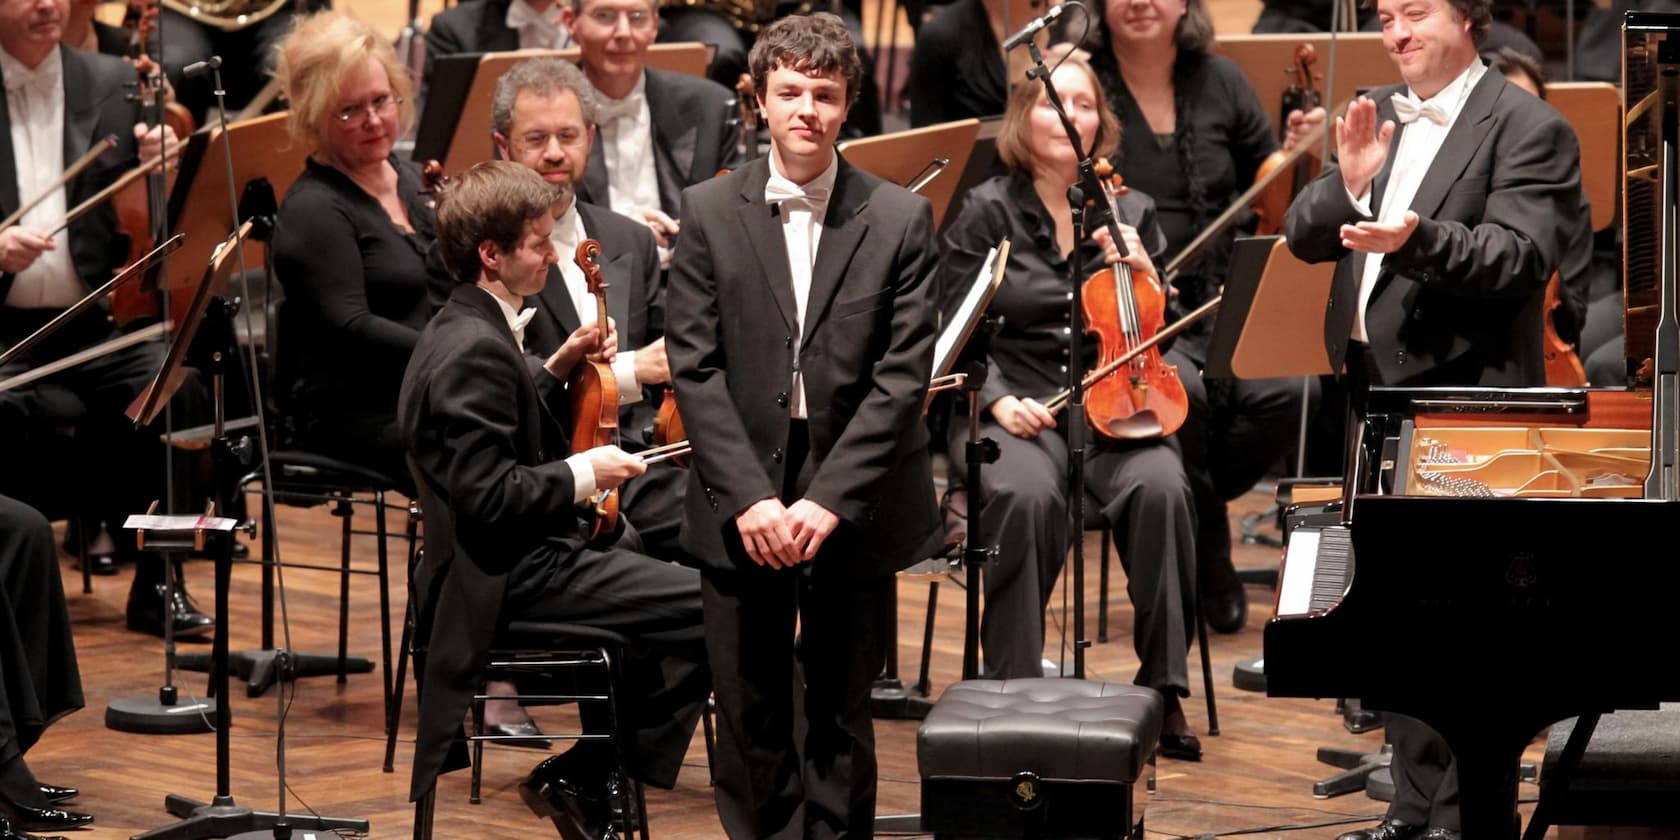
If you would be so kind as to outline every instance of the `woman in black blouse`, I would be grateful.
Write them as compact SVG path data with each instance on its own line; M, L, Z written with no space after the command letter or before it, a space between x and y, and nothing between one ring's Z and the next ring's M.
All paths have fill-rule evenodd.
M1154 197L1167 244L1166 259L1173 259L1253 182L1260 164L1280 147L1257 95L1234 61L1209 53L1214 33L1203 0L1106 0L1092 62L1123 129L1116 167L1130 185ZM1301 379L1229 380L1200 381L1211 324L1210 318L1182 335L1172 353L1191 398L1191 414L1179 436L1197 504L1200 586L1210 627L1223 632L1236 632L1246 620L1246 600L1232 567L1226 502L1248 491L1293 443L1301 409ZM1187 312L1214 296L1225 281L1232 241L1249 222L1230 228L1175 277L1180 307ZM1309 119L1291 118L1289 146L1323 115L1320 108Z
M1041 677L1045 608L1070 543L1066 501L1067 445L1061 417L1047 413L1041 402L1061 390L1068 380L1070 278L1067 255L1079 247L1089 268L1121 261L1103 229L1093 241L1075 242L1065 196L1076 177L1078 157L1039 86L1020 85L1012 92L998 139L998 153L1011 170L980 184L966 195L959 217L942 236L940 284L947 314L953 310L990 249L1006 236L1012 242L1005 279L988 311L1000 321L990 343L987 381L981 393L983 432L999 444L1000 460L983 468L985 533L998 539L999 561L985 575L986 603L981 633L986 673L995 678ZM1086 457L1084 494L1113 527L1135 612L1134 644L1141 663L1134 681L1161 691L1168 707L1160 746L1164 755L1198 761L1201 748L1179 705L1189 688L1186 661L1193 593L1193 524L1191 495L1178 452L1167 439L1121 442L1091 434ZM1094 137L1099 154L1113 151L1117 128L1089 66L1077 58L1065 61L1051 77L1087 147ZM1151 200L1135 190L1119 198L1118 221L1129 254L1124 260L1137 276L1155 276L1153 255L1164 245ZM949 449L961 472L966 424L953 424ZM1093 344L1083 367L1087 370L1096 357Z
M306 167L280 206L274 248L276 270L287 297L282 313L280 400L299 446L370 467L405 488L410 484L395 416L398 391L412 349L431 312L427 255L433 241L433 212L425 195L418 166L393 156L392 145L412 118L409 78L389 46L368 24L326 11L303 20L281 46L279 72L291 105L289 127L293 141L313 149Z

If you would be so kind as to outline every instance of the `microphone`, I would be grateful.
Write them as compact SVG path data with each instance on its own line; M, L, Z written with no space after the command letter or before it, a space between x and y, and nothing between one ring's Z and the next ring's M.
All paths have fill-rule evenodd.
M1002 51L1007 52L1028 41L1035 35L1060 16L1072 2L1051 7L1045 14L1034 19L1023 28L1006 39L1002 45Z
M218 56L212 56L207 59L186 65L182 72L183 78L193 78L215 69L219 69L223 60Z

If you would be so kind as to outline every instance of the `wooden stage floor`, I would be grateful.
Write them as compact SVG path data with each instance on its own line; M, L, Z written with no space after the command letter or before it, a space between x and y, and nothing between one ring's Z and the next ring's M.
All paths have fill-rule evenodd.
M1151 837L1189 836L1380 815L1384 805L1359 795L1315 802L1310 783L1332 771L1314 761L1317 745L1377 750L1381 734L1351 735L1343 730L1330 701L1270 699L1231 687L1233 664L1260 654L1262 625L1271 612L1271 591L1250 587L1251 618L1242 633L1211 639L1222 735L1203 739L1206 756L1201 764L1162 760L1155 795L1138 792ZM76 834L78 840L123 838L173 822L161 807L167 792L208 800L215 788L213 735L148 736L119 733L103 727L104 707L115 697L155 692L162 674L162 643L124 630L124 608L129 573L96 579L93 595L80 594L80 575L67 557L63 566L89 706L52 727L28 759L41 780L83 789L75 808L97 815L94 829ZM368 819L375 839L409 837L413 812L406 798L414 719L412 688L407 695L395 774L381 773L384 740L381 677L378 672L353 676L341 687L330 676L302 679L288 702L286 764L290 789L288 810ZM446 776L439 789L437 838L533 838L554 836L552 826L533 817L520 802L514 786L542 755L528 749L488 749L483 805L467 804L467 772ZM231 762L233 796L243 805L272 811L276 805L275 733L278 713L275 693L251 699L235 681ZM652 836L673 840L721 837L707 781L704 746L697 735L676 790L649 792ZM336 651L338 574L293 569L287 573L292 639L299 650ZM919 797L912 721L878 721L881 814L915 811ZM279 529L286 561L337 565L339 522L323 509L281 508ZM1090 678L1129 682L1137 663L1129 645L1131 612L1117 568L1111 642L1090 648L1087 663ZM960 675L963 590L949 583L940 587L933 671L935 693ZM356 576L352 583L351 652L379 661L378 594L374 576ZM241 564L233 583L233 650L258 645L258 568ZM906 580L900 588L900 659L910 680L919 658L927 585ZM212 568L196 561L187 570L192 592L205 609L212 605ZM1277 563L1276 550L1239 545L1237 565L1262 568ZM1095 637L1097 542L1088 544L1088 628ZM1330 838L1349 828L1342 826L1259 833L1257 837ZM1256 491L1233 505L1233 534L1241 515L1264 507L1268 498ZM551 732L569 724L567 711L538 709L537 718ZM1198 731L1205 733L1206 721L1199 685L1186 706ZM373 539L357 538L355 559L362 569L374 566ZM1055 659L1062 598L1058 591L1046 655ZM184 693L204 691L205 675L186 673L177 681ZM393 602L402 604L401 555L393 555ZM208 644L183 644L184 651L208 650ZM400 615L393 615L393 633L400 632ZM1193 682L1200 664L1192 654Z

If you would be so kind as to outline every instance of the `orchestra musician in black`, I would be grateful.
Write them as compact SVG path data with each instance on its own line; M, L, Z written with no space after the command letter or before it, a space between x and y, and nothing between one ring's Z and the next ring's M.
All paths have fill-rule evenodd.
M140 103L132 96L136 71L120 58L60 45L68 0L0 3L0 214L9 215L26 203L41 199L13 225L0 232L0 348L13 347L112 276L126 261L130 246L108 201L64 226L67 213L140 164L158 157L166 140L173 150L176 139L168 128L146 128ZM13 411L0 410L0 455L8 466L0 472L0 490L31 502L42 489L41 475L59 474L66 464L33 464L63 429L74 428L74 452L89 473L75 476L74 515L106 523L109 533L91 535L88 552L126 558L137 553L116 529L125 516L164 498L162 422L138 431L124 413L162 367L164 344L153 341L131 345L14 390ZM162 560L139 558L126 612L129 629L162 635L166 616L179 634L203 633L214 624L180 587L166 604ZM86 311L0 370L2 380L117 338L140 323L114 326L107 304ZM179 429L203 415L203 388L192 378L172 400L174 426ZM116 146L66 185L54 186L60 174L105 135L115 136Z
M545 359L595 311L582 272L571 257L582 239L600 241L608 311L621 340L613 365L619 388L621 446L634 453L652 445L651 432L664 388L671 380L663 336L665 325L664 291L654 237L648 228L606 208L575 199L573 193L590 164L598 96L577 65L542 57L518 64L499 79L492 103L493 140L500 157L526 165L558 189L553 239L561 261L550 269L545 289L528 303L537 310L525 331L527 351ZM675 463L666 460L626 484L620 506L635 525L646 553L664 559L682 558L678 538L685 473Z
M1039 86L1022 84L1013 90L998 139L998 153L1011 170L980 184L965 197L958 216L942 235L940 286L948 315L954 311L990 249L1007 237L1011 245L1005 280L988 311L1000 321L989 343L987 382L981 390L982 432L999 444L1000 460L984 470L985 533L998 535L998 561L987 568L981 636L985 676L1000 679L1040 677L1046 609L1078 524L1067 522L1068 447L1063 416L1051 415L1044 403L1069 384L1069 366L1094 367L1097 345L1089 343L1090 359L1069 360L1069 254L1080 248L1091 270L1122 261L1106 228L1084 242L1075 241L1065 195L1077 177L1078 156ZM1092 432L1087 439L1084 493L1113 530L1135 612L1134 646L1141 662L1135 681L1160 691L1167 702L1160 749L1168 757L1199 761L1202 752L1179 703L1189 692L1187 660L1194 592L1194 515L1190 488L1175 442L1165 436L1119 442ZM1086 147L1106 156L1119 143L1119 126L1088 63L1070 56L1051 77ZM1154 259L1166 246L1151 197L1135 189L1117 197L1119 227L1129 254L1123 260L1136 274L1158 284ZM952 423L947 450L959 470L963 469L967 425Z
M1286 237L1295 255L1312 262L1337 261L1326 313L1325 344L1330 359L1344 359L1354 397L1368 385L1518 387L1544 384L1541 334L1545 288L1583 212L1579 147L1574 131L1556 110L1487 69L1477 54L1490 21L1489 0L1378 0L1384 42L1406 82L1357 99L1335 125L1336 157L1289 207ZM1391 714L1387 734L1394 748L1395 799L1379 827L1343 835L1343 840L1446 840L1459 837L1458 786L1449 751L1438 735L1416 720Z
M714 771L720 820L731 838L871 836L877 772L868 695L886 660L884 629L893 614L893 575L937 548L940 533L922 413L935 344L933 215L927 201L847 164L833 146L858 91L861 63L843 22L829 14L782 18L759 36L750 59L772 139L772 154L684 192L684 232L671 268L667 302L667 340L677 395L693 449L682 541L702 564L706 635L714 673L719 725Z
M448 286L428 257L434 240L433 213L419 164L397 157L392 146L413 117L409 78L388 43L370 25L336 12L322 12L303 20L280 48L279 73L292 106L287 120L291 140L312 153L279 207L273 246L275 273L285 292L279 325L297 340L281 341L275 400L282 408L290 444L375 470L399 488L410 488L396 413L397 390L414 345L435 307L432 289Z
M555 188L525 166L494 160L470 168L445 188L438 209L439 252L457 281L448 301L423 331L402 382L399 414L428 533L427 552L412 584L421 610L416 637L426 641L411 797L427 794L439 773L466 766L462 722L497 630L515 619L595 626L628 637L633 646L622 654L617 724L631 777L662 789L673 786L709 690L697 571L632 552L633 528L590 538L594 515L580 504L646 470L642 459L611 444L575 451L556 418L569 416L570 399L564 377L604 340L596 323L581 326L533 372L522 349L521 306L541 291L557 258L551 238ZM615 748L606 742L585 740L537 765L521 785L525 802L570 840L607 837ZM597 732L611 724L600 704L584 704L584 724ZM599 359L610 362L615 346L610 324Z

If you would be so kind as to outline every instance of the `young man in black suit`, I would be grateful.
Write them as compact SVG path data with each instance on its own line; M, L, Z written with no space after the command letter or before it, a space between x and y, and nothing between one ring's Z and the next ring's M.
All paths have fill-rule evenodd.
M164 138L174 145L173 132L144 127L140 107L131 97L136 71L120 58L59 45L68 10L68 0L2 0L0 10L0 216L45 193L45 198L0 236L0 350L14 346L113 275L126 261L129 245L108 202L56 233L68 210L95 194L141 161L161 155ZM77 477L88 485L76 492L85 516L115 525L162 495L160 427L137 432L123 412L160 369L165 347L157 341L130 347L31 384L16 392L23 409L14 417L0 410L0 438L8 468L0 489L30 501L41 470L65 470L65 464L29 466L39 447L29 441L65 424L76 427L76 448L105 474ZM165 615L173 619L176 633L206 632L213 622L177 588L173 602L165 605L161 560L140 562L128 604L128 627L161 635ZM1 380L119 336L103 307L95 307L68 322L48 339L0 370ZM63 171L106 134L115 136L119 144L66 186L48 189ZM187 387L174 405L181 410L196 397L197 387ZM112 552L133 544L113 531ZM174 420L180 428L191 411L177 411Z
M1309 261L1338 260L1326 314L1325 341L1330 359L1345 359L1356 408L1365 385L1537 386L1545 382L1541 340L1544 290L1582 213L1578 141L1569 125L1554 109L1488 70L1477 55L1491 19L1488 0L1378 0L1384 40L1406 83L1357 100L1336 123L1337 158L1296 198L1286 218L1286 235L1294 254ZM1390 715L1388 736L1394 747L1395 798L1382 825L1343 836L1343 840L1453 840L1459 836L1457 780L1444 741L1416 720Z
M885 663L883 627L892 614L892 574L932 551L940 536L922 411L936 332L930 278L936 260L928 202L846 164L833 144L858 90L859 59L840 19L823 14L782 19L761 34L749 60L773 140L771 156L684 192L685 231L669 276L667 338L676 391L693 448L682 543L701 561L706 625L720 723L714 768L720 819L734 838L867 837L872 833L876 769L868 690ZM804 720L795 721L795 624L798 620Z
M646 469L639 458L611 445L574 453L555 418L568 412L563 377L601 342L594 323L576 330L533 377L520 346L519 309L527 297L539 294L556 259L551 238L554 188L520 164L491 160L459 176L440 200L436 219L440 254L458 282L448 301L423 331L404 378L398 411L429 534L425 561L412 584L421 607L418 638L428 639L411 794L416 800L431 789L438 773L465 766L461 723L497 628L514 619L590 625L622 634L653 654L630 653L623 665L626 683L618 724L631 776L658 787L672 786L708 692L696 572L590 538L590 517L578 505ZM539 815L550 817L567 840L599 840L608 829L611 746L585 741L537 766L520 788L526 801ZM590 703L582 711L588 725L602 713ZM613 356L610 329L604 361Z

